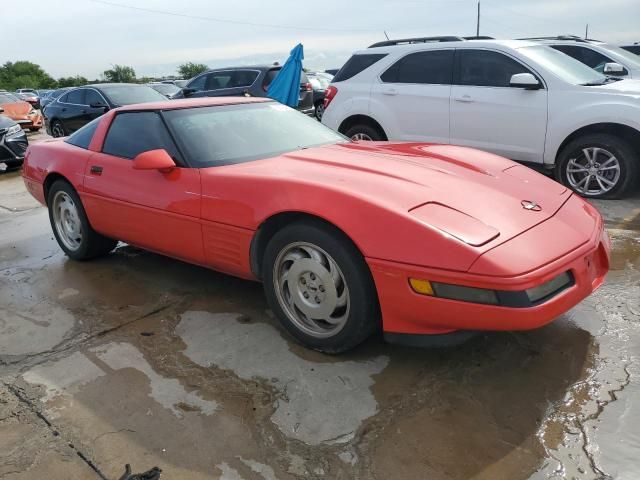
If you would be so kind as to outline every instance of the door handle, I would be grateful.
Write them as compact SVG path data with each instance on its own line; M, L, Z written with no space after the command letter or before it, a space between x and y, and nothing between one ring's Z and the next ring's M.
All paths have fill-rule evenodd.
M96 175L101 175L103 171L103 167L102 166L94 165L90 167L90 173Z
M474 101L472 97L469 95L463 95L460 97L455 98L455 101L459 102L468 103L472 102Z
M385 95L397 95L398 93L399 92L395 89L393 87L382 92Z

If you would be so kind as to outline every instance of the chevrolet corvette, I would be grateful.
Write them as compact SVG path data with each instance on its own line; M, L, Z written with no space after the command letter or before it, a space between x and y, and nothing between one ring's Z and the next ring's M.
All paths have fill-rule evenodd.
M351 141L292 109L266 99L221 97L178 100L127 106L111 110L68 137L30 145L22 172L28 191L48 208L52 230L62 250L72 259L85 260L109 253L119 241L243 278L262 281L269 306L289 333L309 348L335 353L350 349L380 329L389 341L410 344L428 343L471 331L532 329L547 324L583 300L601 285L608 270L610 245L600 214L589 204L559 183L507 159L469 148L435 144Z

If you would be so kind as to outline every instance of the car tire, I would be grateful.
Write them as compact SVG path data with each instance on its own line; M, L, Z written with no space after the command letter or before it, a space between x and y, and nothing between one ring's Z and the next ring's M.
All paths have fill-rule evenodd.
M65 180L57 180L50 186L47 198L47 204L49 212L49 218L54 235L58 243L67 256L75 260L86 260L105 255L115 248L117 241L106 237L94 231L89 222L80 199L74 188Z
M316 103L314 114L318 121L321 121L324 111L324 103L323 101Z
M365 124L357 124L350 127L345 133L346 136L353 140L368 141L379 141L386 140L384 133L379 129L371 125Z
M555 169L555 176L558 181L584 197L598 199L611 199L623 197L633 188L637 175L640 159L640 151L636 151L630 143L618 136L603 133L580 136L568 143L559 154ZM590 174L592 179L587 178Z
M294 338L307 347L327 353L339 353L351 349L362 342L380 327L380 309L372 276L363 256L349 239L340 231L319 221L310 220L292 224L277 232L267 244L263 258L263 285L269 305L283 326ZM319 315L313 320L309 313ZM289 282L287 278L295 278L295 282Z
M58 120L54 120L51 124L51 134L54 138L58 138L62 137L67 136L67 133L62 122Z

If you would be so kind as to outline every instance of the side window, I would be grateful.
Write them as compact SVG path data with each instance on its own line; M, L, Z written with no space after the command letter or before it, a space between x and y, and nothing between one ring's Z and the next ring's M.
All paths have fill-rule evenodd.
M207 74L203 74L196 78L186 85L186 88L190 88L195 90L196 91L200 91L204 90L205 87L205 83L208 76Z
M260 72L249 70L238 70L233 73L231 81L228 87L247 87L252 85L255 81L259 73Z
M226 71L222 72L215 72L208 75L206 81L205 90L216 90L231 87L231 79L234 72L230 71Z
M86 104L85 101L85 95L86 89L75 89L77 90L73 90L67 94L67 99L66 101L67 103L83 105Z
M614 62L616 61L598 52L586 47L570 45L557 45L552 47L570 56L600 73L603 73L605 63ZM622 74L627 75L628 71L624 69Z
M69 144L74 145L81 148L88 149L99 122L102 118L98 117L89 123L85 125L75 132L64 141Z
M118 114L114 119L109 129L102 149L103 153L125 158L132 159L142 152L158 149L164 149L180 164L177 150L159 114L155 112L133 112Z
M358 74L371 66L387 55L388 54L358 54L351 57L336 74L332 81L334 83L346 80Z
M453 50L436 50L432 51L417 52L406 56L400 59L381 75L381 80L386 83L438 84L450 84L452 79L453 61Z
M69 93L61 95L58 99L59 102L67 102L68 94Z
M266 91L281 69L279 68L275 69L271 69L267 71L264 77L263 82L263 89Z
M509 57L501 53L487 50L480 50L462 49L457 51L456 70L454 83L461 85L496 87L509 87L512 75L522 73L533 73L521 64Z
M90 89L86 89L86 96L85 101L87 105L106 105L106 103L102 96L95 90Z

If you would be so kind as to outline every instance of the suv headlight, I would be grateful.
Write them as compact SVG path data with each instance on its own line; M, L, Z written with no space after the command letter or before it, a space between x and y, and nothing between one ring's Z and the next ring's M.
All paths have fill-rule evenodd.
M17 124L10 127L6 130L5 137L9 137L14 136L22 132L22 128Z

